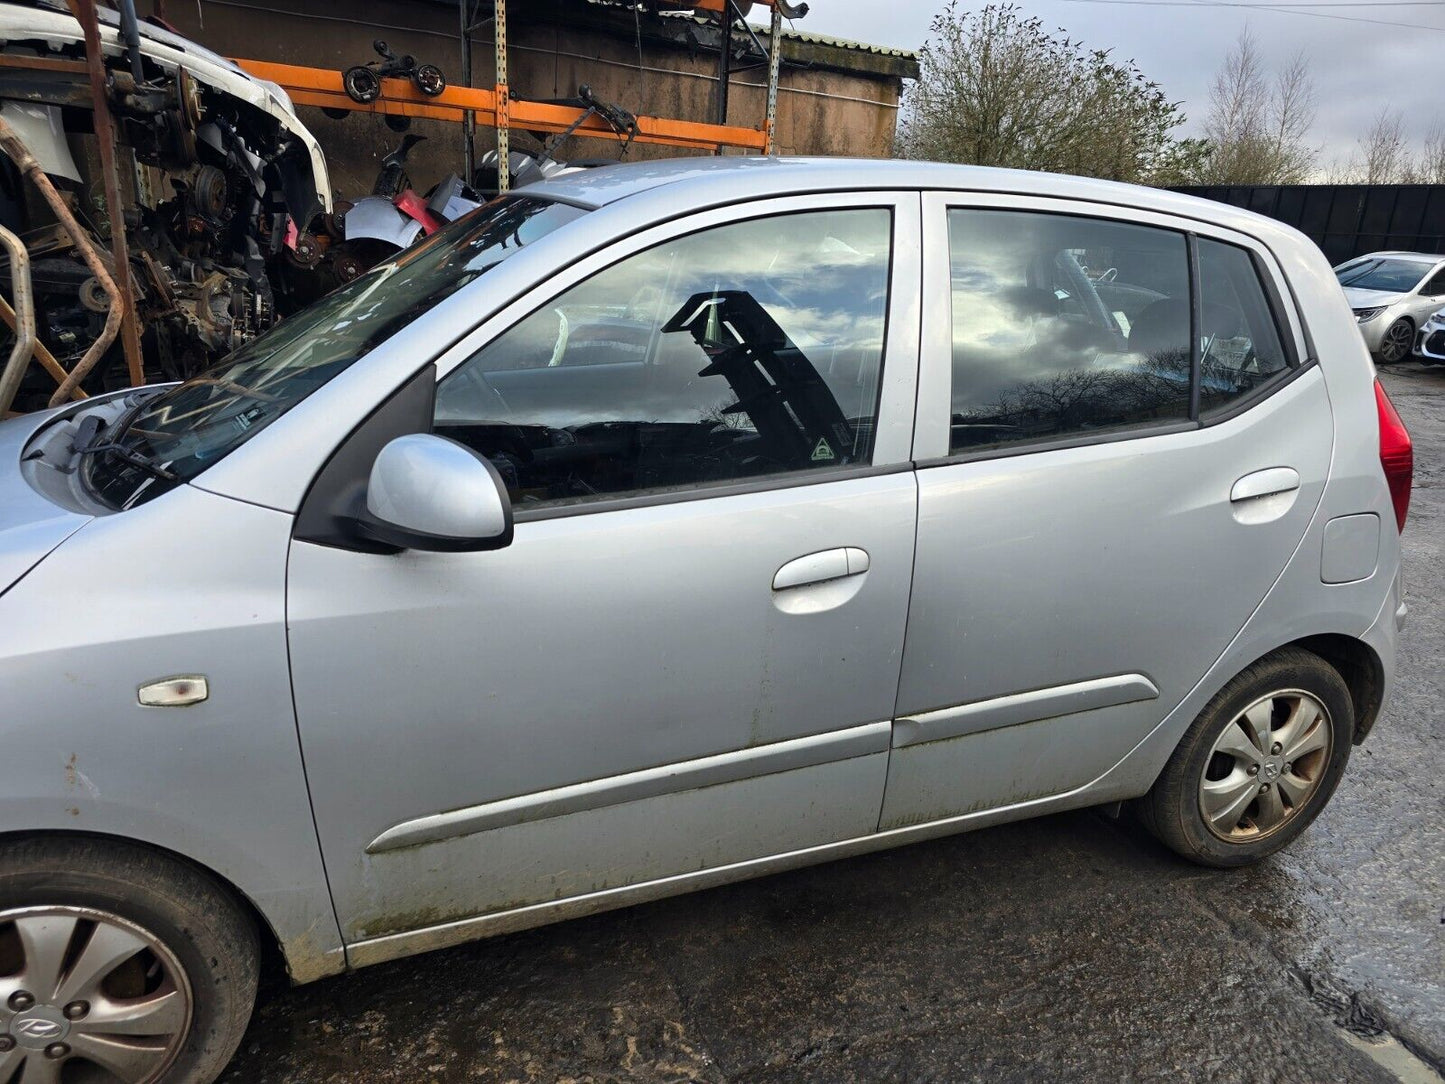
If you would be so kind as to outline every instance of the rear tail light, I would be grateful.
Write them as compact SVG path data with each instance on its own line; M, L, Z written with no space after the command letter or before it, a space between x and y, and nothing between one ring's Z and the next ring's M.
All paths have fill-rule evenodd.
M1375 394L1378 412L1380 436L1380 458L1390 491L1399 530L1403 530L1408 512L1413 476L1413 451L1411 438L1400 417L1377 378L1375 385Z

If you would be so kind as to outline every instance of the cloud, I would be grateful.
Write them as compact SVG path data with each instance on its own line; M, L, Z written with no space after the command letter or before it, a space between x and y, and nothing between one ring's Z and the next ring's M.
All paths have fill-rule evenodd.
M1418 146L1435 118L1445 119L1437 88L1439 53L1445 46L1445 13L1426 7L1362 7L1341 12L1351 18L1431 25L1437 30L1409 29L1292 12L1250 11L1199 4L1198 8L1023 0L1024 12L1039 16L1050 29L1061 28L1090 47L1113 49L1118 58L1131 58L1175 100L1181 101L1189 120L1185 131L1197 135L1208 106L1209 83L1221 60L1246 23L1257 38L1264 57L1275 67L1299 50L1310 60L1320 99L1313 140L1322 148L1321 163L1348 158L1357 140L1383 106L1401 112L1409 138ZM902 48L917 48L927 37L929 23L945 0L895 0L882 20L876 0L829 0L817 3L797 29Z

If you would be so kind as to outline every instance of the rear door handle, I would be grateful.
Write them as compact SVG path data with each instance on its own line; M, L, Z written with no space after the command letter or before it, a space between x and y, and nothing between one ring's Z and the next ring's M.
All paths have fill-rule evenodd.
M865 550L855 547L840 547L803 556L786 563L776 573L772 584L773 590L778 591L824 582L866 572L870 565L869 555Z
M1275 467L1254 472L1242 477L1235 482L1230 493L1231 502L1240 502L1290 492L1298 489L1300 485L1300 475L1295 469L1287 467Z

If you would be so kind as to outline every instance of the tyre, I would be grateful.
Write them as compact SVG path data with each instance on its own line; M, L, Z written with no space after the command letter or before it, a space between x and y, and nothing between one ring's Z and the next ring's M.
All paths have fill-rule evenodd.
M343 87L348 96L358 103L368 104L377 100L380 96L381 86L379 78L371 68L364 66L356 66L346 70L343 76Z
M1304 831L1330 799L1347 764L1355 722L1352 700L1340 674L1321 657L1292 647L1275 653L1247 668L1214 697L1190 727L1148 795L1141 802L1141 820L1158 839L1184 857L1203 865L1226 867L1246 865L1278 851Z
M1407 360L1413 348L1415 329L1410 320L1402 317L1390 325L1384 333L1377 354L1378 362L1386 364L1393 364Z
M259 971L259 947L254 924L218 882L193 867L130 844L50 837L0 843L0 1081L80 1081L109 1084L209 1084L220 1074L241 1040L254 1003Z
M447 85L445 77L441 69L434 65L424 64L416 69L414 75L415 84L422 93L432 97L437 96L444 92Z

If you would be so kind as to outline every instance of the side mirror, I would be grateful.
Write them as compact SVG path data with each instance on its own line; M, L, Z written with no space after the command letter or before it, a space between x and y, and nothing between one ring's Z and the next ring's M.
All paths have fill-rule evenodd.
M371 470L363 509L357 517L357 528L370 539L403 549L451 552L490 550L510 545L513 537L513 514L504 483L494 466L480 455L453 440L430 434L413 434L395 438L382 448Z

